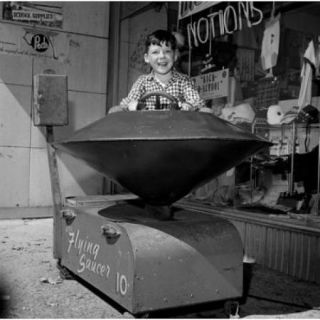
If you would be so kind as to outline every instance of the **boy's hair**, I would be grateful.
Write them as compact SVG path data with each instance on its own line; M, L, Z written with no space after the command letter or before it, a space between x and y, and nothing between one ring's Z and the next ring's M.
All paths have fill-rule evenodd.
M175 36L170 32L165 30L157 30L147 36L145 43L145 51L147 54L150 45L159 45L159 47L163 41L168 47L170 43L172 49L174 50L177 48L177 44Z

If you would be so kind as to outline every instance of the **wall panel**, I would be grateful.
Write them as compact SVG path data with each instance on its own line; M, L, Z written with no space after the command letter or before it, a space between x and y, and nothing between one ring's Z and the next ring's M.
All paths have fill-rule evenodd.
M32 58L27 56L20 56L5 54L0 54L0 83L13 84L17 85L30 86L32 85ZM17 69L19 74L19 77L17 77Z
M108 39L103 39L95 38L75 35L71 35L69 40L70 42L70 46L68 54L69 63L67 65L68 82L69 90L99 93L106 93L107 83L107 79Z
M63 2L63 8L64 20L63 27L64 31L87 34L88 35L93 35L99 37L109 37L109 20L105 17L109 17L109 3L103 1L101 2L92 2L88 1L86 2L77 2L76 6L71 2Z
M0 97L1 95L0 104L0 146L23 147L30 147L30 125L31 103L31 87L12 85L7 85L0 82Z
M29 201L28 197L29 193L29 174L28 176L30 161L30 148L6 147L0 147L0 207L24 207L29 205Z
M37 58L33 63L33 75L39 74L48 73L48 72L60 75L65 75L67 74L68 56L63 60L56 60L49 58L44 57L42 58Z
M29 204L31 207L46 206L52 206L52 199L49 169L47 154L47 149L35 148L31 148L30 159L30 176L29 199Z
M58 152L58 167L61 184L61 190L63 198L73 196L96 195L102 194L102 184L103 178L100 174L90 167L81 161L65 153Z

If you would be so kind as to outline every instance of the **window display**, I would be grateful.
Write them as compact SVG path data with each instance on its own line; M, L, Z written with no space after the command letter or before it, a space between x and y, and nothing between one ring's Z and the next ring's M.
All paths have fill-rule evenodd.
M236 206L263 206L290 212L319 214L311 210L313 206L310 202L319 191L318 166L319 124L319 48L320 24L319 19L320 7L319 3L287 2L240 2L233 3L215 2L209 7L193 6L186 8L181 2L178 27L186 40L186 44L180 58L179 65L182 71L192 76L208 108L214 115L247 129L272 141L274 145L266 152L256 155L222 176L192 193L190 198L205 200L219 205ZM217 197L222 191L228 199ZM308 168L308 178L303 172L302 168ZM310 167L306 164L310 161Z

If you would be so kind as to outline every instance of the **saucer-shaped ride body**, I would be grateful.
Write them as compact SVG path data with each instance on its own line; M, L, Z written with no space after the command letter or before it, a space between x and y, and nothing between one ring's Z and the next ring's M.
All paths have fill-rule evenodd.
M76 132L71 138L54 144L57 148L83 160L89 165L104 175L115 181L151 205L169 205L186 195L194 188L203 184L238 164L249 156L270 145L271 143L209 113L171 110L157 110L155 111L143 111L121 112L109 114L105 117Z

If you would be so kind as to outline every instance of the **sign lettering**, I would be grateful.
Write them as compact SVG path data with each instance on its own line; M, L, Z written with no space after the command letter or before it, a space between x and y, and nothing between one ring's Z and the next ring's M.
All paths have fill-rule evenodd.
M43 52L47 50L49 47L49 40L47 36L43 34L36 34L32 37L31 41L31 45L35 50L39 52Z
M68 236L67 241L67 245L66 250L68 254L72 255L72 259L76 259L78 265L76 265L76 270L78 274L88 273L93 274L103 279L107 279L111 287L115 284L115 293L119 295L124 296L128 293L129 283L126 275L119 272L112 272L110 265L102 261L101 256L104 253L101 253L101 247L99 243L90 240L88 236L81 236L79 228L75 231L71 227L66 230Z
M24 10L12 10L12 16L13 20L17 20L38 21L52 22L55 21L55 15L51 13L43 13L35 12Z
M242 30L243 26L243 15L249 28L256 25L260 24L263 18L263 12L259 9L255 7L253 2L247 2L239 1L236 6L229 5L223 10L211 13L204 17L199 18L198 20L187 24L188 41L189 47L197 47L201 44L207 43L211 37L213 39L220 36Z
M198 91L201 97L205 100L219 98L228 96L229 84L229 69L224 69L222 70L213 72L206 74L200 75L192 78L193 82L194 80L195 87Z
M126 276L117 272L116 277L116 292L119 293L124 296L127 292L128 286L128 284Z
M77 270L78 273L82 273L86 270L93 273L105 278L109 278L110 273L111 269L108 264L104 264L98 261L97 262L100 249L100 244L90 241L87 236L86 239L80 238L80 231L78 230L75 232L69 230L68 237L69 235L67 252L70 253L72 248L77 251L76 252L79 257L79 266Z
M191 15L199 12L205 9L213 6L220 2L221 1L182 1L180 2L179 3L179 19L182 19L187 17Z

